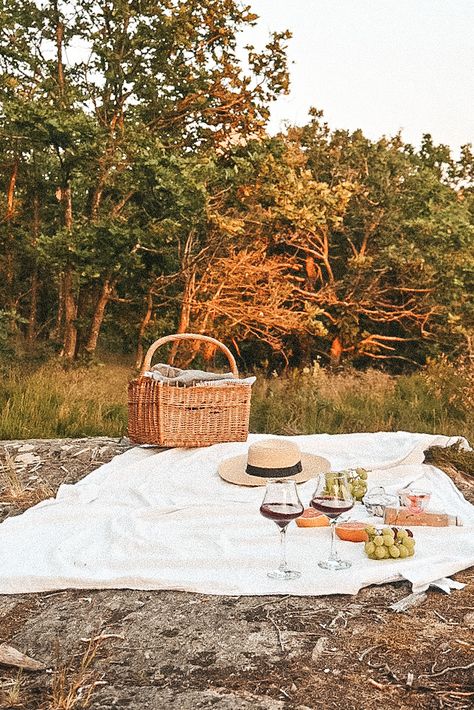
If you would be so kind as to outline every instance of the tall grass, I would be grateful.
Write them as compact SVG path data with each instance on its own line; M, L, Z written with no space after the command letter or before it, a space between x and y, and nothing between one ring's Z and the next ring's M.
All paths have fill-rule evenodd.
M131 369L122 365L112 365L65 369L56 364L48 364L29 372L25 368L13 367L6 371L0 385L0 439L29 438L53 438L107 435L120 436L126 432L127 421L126 400L126 385L132 374Z
M251 424L255 430L271 433L292 434L322 432L331 433L402 430L465 436L474 442L474 372L473 368L457 367L445 361L429 364L426 369L418 373L396 377L374 370L333 374L316 367L309 371L291 373L285 377L278 377L257 381L253 396Z
M404 430L465 436L474 443L474 368L452 364L443 359L414 374L394 377L378 371L330 373L317 366L303 371L292 371L282 376L258 377L252 394L251 431L288 434L326 432L332 433L385 430ZM65 370L57 364L48 364L29 372L23 368L13 367L6 371L0 386L0 439L72 437L101 435L118 436L126 434L126 386L133 373L129 367L119 364Z

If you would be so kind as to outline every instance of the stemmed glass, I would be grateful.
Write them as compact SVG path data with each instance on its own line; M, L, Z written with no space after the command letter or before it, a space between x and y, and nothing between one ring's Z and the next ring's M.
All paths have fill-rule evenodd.
M312 507L318 511L325 514L331 520L331 546L329 558L318 563L319 567L331 570L337 570L349 568L351 564L350 562L341 560L338 556L335 549L335 526L339 515L348 511L354 506L354 500L351 491L346 473L331 473L319 475L317 486L312 498L311 503Z
M279 528L280 532L280 564L278 569L268 572L268 576L273 579L291 580L300 577L301 572L289 569L286 558L286 530L289 523L300 516L304 512L304 507L299 498L295 482L283 479L272 479L267 482L265 495L260 508L260 512L264 517L274 521Z

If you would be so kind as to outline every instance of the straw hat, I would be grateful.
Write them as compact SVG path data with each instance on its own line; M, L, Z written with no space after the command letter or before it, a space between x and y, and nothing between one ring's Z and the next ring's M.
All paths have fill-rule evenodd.
M219 466L218 470L220 477L231 483L249 486L263 486L271 478L284 478L298 483L306 481L321 473L330 471L330 462L321 457L301 451L296 443L280 439L269 439L249 445L248 453L223 461Z

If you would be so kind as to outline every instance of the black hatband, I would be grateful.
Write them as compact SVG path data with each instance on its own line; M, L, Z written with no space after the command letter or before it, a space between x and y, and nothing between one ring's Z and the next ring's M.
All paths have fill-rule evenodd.
M250 475L267 478L282 478L296 475L302 471L302 464L300 460L294 465L289 467L279 468L263 468L247 464L246 473Z

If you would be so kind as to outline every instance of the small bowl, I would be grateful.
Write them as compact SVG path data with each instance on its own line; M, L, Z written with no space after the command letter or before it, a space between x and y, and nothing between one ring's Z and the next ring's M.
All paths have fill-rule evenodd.
M421 513L429 504L431 497L431 493L427 490L415 488L407 488L399 491L398 493L401 505L409 509L413 513Z
M398 495L386 493L384 488L382 486L371 489L367 492L363 498L362 501L368 513L373 516L378 517L384 517L385 509L387 507L397 507L399 503Z

